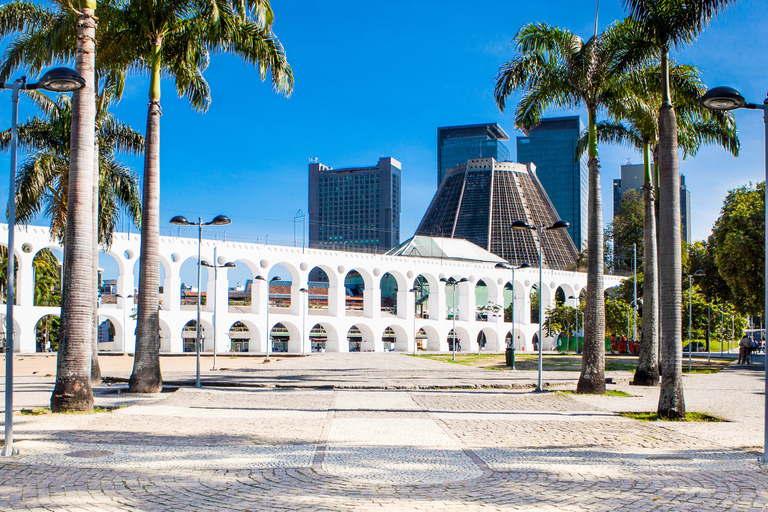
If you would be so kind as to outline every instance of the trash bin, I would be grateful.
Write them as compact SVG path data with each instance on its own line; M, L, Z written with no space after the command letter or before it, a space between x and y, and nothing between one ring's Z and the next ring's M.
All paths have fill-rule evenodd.
M514 370L515 356L515 352L514 347L507 347L505 354L506 362L506 366L510 367Z

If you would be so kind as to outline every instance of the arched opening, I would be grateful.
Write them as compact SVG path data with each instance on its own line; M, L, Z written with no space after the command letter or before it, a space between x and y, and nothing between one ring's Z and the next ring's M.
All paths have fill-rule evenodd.
M454 351L454 344L456 344L455 352L460 352L462 349L461 336L458 331L454 332L454 329L451 329L448 334L448 351Z
M480 331L477 336L476 343L477 341L478 346L481 351L485 350L487 345L487 340L484 332Z
M413 288L415 291L415 316L418 318L429 319L429 304L430 288L428 280L422 275L418 275L414 281Z
M567 297L562 287L558 287L555 293L555 307L559 307L564 305Z
M220 257L220 261L216 263L219 265L225 265L232 262L236 267L230 268L219 269L219 279L222 279L221 272L226 272L227 284L227 308L230 313L252 313L256 312L252 306L254 284L253 280L255 276L251 267L248 263L242 260L230 261L225 258Z
M416 351L426 351L428 344L428 336L425 330L422 328L417 331L416 336Z
M530 322L535 324L539 324L539 311L540 295L537 283L532 286L529 296L530 300Z
M114 351L115 349L116 334L117 334L115 326L110 319L100 316L98 318L98 327L97 331L98 335L98 347L100 351Z
M349 347L349 352L360 352L362 349L363 338L360 330L357 326L353 326L348 330L347 336Z
M315 324L310 331L309 336L310 340L311 352L325 352L328 339L327 333L324 327L319 324Z
M57 350L60 338L60 318L55 315L44 315L37 323L35 328L36 336L36 352L48 352ZM4 327L2 332L5 332Z
M230 352L248 352L250 348L251 332L247 325L240 321L236 321L230 328L228 333L230 340Z
M520 321L519 315L515 315L514 307L516 307L515 300L515 291L512 283L508 282L504 286L502 294L503 294L504 321L507 322ZM519 316L516 319L515 316Z
M181 264L179 272L181 282L180 289L180 302L182 311L192 311L196 310L198 302L198 261L196 257L189 257ZM200 277L200 305L203 306L207 304L206 290L208 278L208 269L202 266ZM160 278L160 283L163 283L164 279Z
M51 248L44 248L37 252L33 259L34 283L34 293L33 302L34 306L41 306L56 307L61 305L61 262Z
M397 342L397 338L395 332L391 327L387 327L383 332L382 336L382 340L384 347L384 351L394 351L396 342Z
M381 299L380 304L382 317L397 317L397 312L398 286L397 279L391 274L387 272L382 277L380 281Z
M283 264L277 264L271 268L268 275L269 280L269 300L271 307L275 309L277 313L285 313L286 309L291 310L293 299L293 287L294 280L293 273ZM278 276L280 279L273 279Z
M0 295L2 298L2 304L7 304L7 287L8 247L0 245ZM18 282L19 262L18 257L14 256L14 304L19 305Z
M270 336L272 344L272 352L288 352L289 341L291 337L288 328L282 323L278 323L271 329Z
M458 320L460 320L460 292L458 284L445 283L446 309L446 319L451 321L454 317Z
M364 281L359 272L352 270L346 274L344 282L345 294L345 307L347 316L363 316L364 306Z
M315 267L310 270L308 277L309 303L309 315L329 316L330 281L327 271L320 267Z
M193 353L197 351L195 346L197 335L197 320L191 320L185 324L182 330L183 352L188 352ZM201 331L200 335L201 339L201 352L202 350L202 344L206 337L206 332L205 325L201 322Z

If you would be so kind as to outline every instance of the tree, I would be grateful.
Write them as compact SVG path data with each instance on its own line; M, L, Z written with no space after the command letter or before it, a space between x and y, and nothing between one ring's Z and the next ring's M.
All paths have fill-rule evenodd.
M203 76L212 52L224 52L236 54L257 67L262 81L269 73L274 91L289 94L293 86L293 77L282 47L271 30L273 14L268 0L251 0L243 3L188 0L151 2L147 0L134 0L123 6L113 6L105 11L110 26L99 37L101 51L117 66L134 67L147 71L150 77L145 154L142 227L136 349L133 370L129 383L132 392L159 392L162 386L159 359L159 216L160 78L164 74L173 78L179 95L186 95L194 109L205 112L210 102L210 90Z
M688 246L688 264L686 267L686 273L691 274L699 269L705 271L705 276L696 279L698 284L708 301L713 302L727 302L732 301L732 295L728 284L721 275L715 259L715 254L714 235L712 235L705 241L696 241Z
M605 393L604 333L603 260L602 205L600 194L600 176L596 130L596 119L598 108L605 106L622 96L621 79L627 68L628 56L625 52L623 33L627 28L625 23L616 24L585 42L579 37L567 30L539 23L523 26L515 36L516 49L521 55L502 65L496 77L495 101L502 112L512 91L523 90L523 96L515 111L515 127L525 130L535 125L548 107L571 108L585 106L588 112L589 160L587 283L585 335L581 374L577 388L579 393Z
M726 197L719 217L715 224L711 238L714 246L714 260L720 273L730 289L732 302L739 312L757 317L763 317L764 279L765 182L753 186L746 185L730 191Z
M642 265L643 257L643 201L641 192L637 190L629 190L623 193L618 209L614 216L612 224L614 251L614 265L618 261L623 268L631 271L633 267L632 255L632 245L636 245L638 265Z
M682 0L622 0L629 11L638 37L635 42L636 53L653 56L659 60L661 72L662 85L661 103L658 120L659 146L659 253L661 332L663 374L658 409L659 417L682 418L685 414L685 408L682 384L682 347L680 341L682 337L681 294L682 268L680 242L680 213L677 121L670 92L669 67L669 52L671 48L690 44L712 19L731 0L700 0L693 2Z

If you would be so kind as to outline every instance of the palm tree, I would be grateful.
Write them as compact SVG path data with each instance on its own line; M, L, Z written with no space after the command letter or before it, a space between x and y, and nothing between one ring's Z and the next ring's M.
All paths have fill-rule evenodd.
M179 95L186 95L194 109L205 112L210 102L210 90L202 74L208 64L211 52L234 53L257 67L262 81L270 74L273 87L279 93L290 94L293 84L292 72L280 43L271 30L273 14L268 0L252 0L245 2L221 2L192 0L164 1L135 0L105 11L109 26L99 38L101 55L111 62L147 70L150 76L149 104L147 117L139 291L135 359L129 385L132 392L158 392L162 387L159 359L159 215L160 81L162 73L173 78Z
M597 147L596 120L598 108L611 102L613 97L620 96L621 75L626 71L626 60L620 36L626 28L624 23L614 24L602 34L593 36L586 43L579 37L567 30L539 23L525 25L515 36L516 46L520 56L502 65L496 77L495 99L500 110L504 110L507 98L514 90L522 90L524 94L515 112L515 126L524 130L536 124L548 107L571 108L586 106L588 113L588 167L589 173L587 274L585 333L581 374L577 389L581 393L605 393L605 368L604 353L605 325L603 283L603 233L601 228L602 206L600 191L600 171Z
M638 364L633 381L634 385L656 386L659 381L658 338L658 273L655 198L657 194L651 174L651 154L654 168L658 173L658 113L661 101L661 74L658 66L647 66L632 77L636 80L627 85L631 95L608 108L613 120L597 123L598 141L606 143L616 143L626 145L642 152L644 161L644 184L643 188L644 210L643 240L644 244L643 273L643 335L639 353ZM679 119L678 144L683 150L684 157L695 155L702 144L718 144L738 156L739 144L733 116L713 112L700 106L699 99L706 89L700 78L698 70L695 66L676 65L670 67L670 79L673 85L672 98L676 105ZM577 159L586 148L586 134L582 134L577 149Z
M669 67L669 49L692 43L716 14L729 4L731 0L698 0L694 2L683 0L622 0L632 19L632 23L639 36L635 50L639 54L652 55L660 62L662 83L662 94L658 120L659 132L658 158L659 186L659 253L662 365L662 377L658 413L661 417L680 418L686 416L682 384L682 279L679 183L677 121L670 92Z

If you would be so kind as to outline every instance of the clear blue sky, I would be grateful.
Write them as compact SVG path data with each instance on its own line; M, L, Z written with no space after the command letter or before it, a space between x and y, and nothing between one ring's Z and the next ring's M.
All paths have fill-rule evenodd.
M517 30L526 23L540 21L564 27L587 39L593 32L595 2L538 1L528 2L417 0L389 2L274 0L275 29L294 71L295 89L290 99L274 94L268 84L259 82L257 72L235 57L214 55L205 76L211 86L213 101L207 114L195 113L166 78L162 85L161 154L161 235L171 233L170 218L178 214L208 220L218 214L227 214L234 222L225 228L208 228L204 237L225 236L229 240L293 244L293 219L298 210L307 210L307 164L310 157L335 168L375 164L380 156L391 156L402 162L402 190L401 239L411 237L436 189L436 127L496 121L515 139L512 100L508 112L500 113L492 100L494 78L500 65L514 56L510 43ZM693 46L672 53L678 61L698 65L708 86L730 85L740 90L749 101L761 102L768 91L768 66L758 60L768 55L764 1L742 0L715 21ZM763 119L758 110L735 113L743 148L738 160L719 149L707 148L680 164L692 197L692 237L699 240L708 237L728 189L764 179ZM122 102L114 110L117 116L144 134L148 83L144 76L131 76ZM626 161L641 162L641 156L630 149L600 146L605 223L612 218L612 181ZM600 1L599 30L625 15L618 0ZM10 93L0 91L0 129L10 126ZM8 154L0 157L0 195L8 197ZM21 99L20 120L35 114L31 103ZM124 158L141 174L143 159ZM194 228L181 228L181 236L195 236ZM551 116L573 112L551 111ZM508 144L514 155L514 139Z

